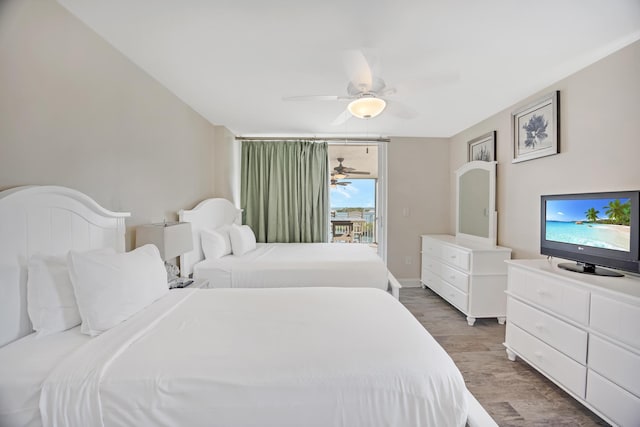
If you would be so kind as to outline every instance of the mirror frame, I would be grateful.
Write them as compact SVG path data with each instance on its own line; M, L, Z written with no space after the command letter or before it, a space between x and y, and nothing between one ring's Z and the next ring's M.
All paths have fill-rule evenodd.
M497 162L472 161L465 164L456 170L456 236L458 238L462 238L493 246L497 245L497 223L496 200L496 168ZM485 170L489 172L489 227L488 237L483 237L460 232L460 178L466 173L475 169Z

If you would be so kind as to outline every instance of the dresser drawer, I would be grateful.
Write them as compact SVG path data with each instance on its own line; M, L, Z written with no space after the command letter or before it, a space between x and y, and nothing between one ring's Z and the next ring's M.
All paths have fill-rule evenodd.
M525 304L513 298L509 297L507 303L507 320L517 326L543 341L581 364L586 364L587 360L587 332Z
M640 398L640 356L619 347L601 338L591 334L589 340L589 368L597 372L628 391Z
M468 293L469 289L469 277L468 275L445 264L440 265L440 275L445 281L459 289L464 293Z
M602 333L603 335L617 339L639 350L640 352L640 334L639 330L640 320L640 307L632 305L622 301L616 301L600 295L594 294L591 298L591 313L590 324L591 328Z
M424 268L422 270L422 283L431 289L439 293L440 289L441 278L437 275L431 271Z
M422 268L430 271L436 273L434 274L440 275L441 273L441 262L437 260L430 256L423 255L422 260Z
M509 266L508 290L515 295L553 311L582 324L587 326L589 319L589 305L590 295L589 291L548 276Z
M518 327L510 323L507 323L506 332L506 345L544 373L558 382L578 396L584 398L585 394L586 378L586 367L582 365L534 337Z
M442 243L436 240L426 237L422 237L422 250L423 254L425 254L429 256L438 258L442 258Z
M446 282L442 281L440 285L441 286L440 293L441 296L460 310L466 313L468 308L468 295L455 287L451 285Z
M469 252L450 246L442 246L442 259L445 263L453 265L465 271L469 271L470 260L470 256Z
M640 426L640 399L609 381L590 369L588 373L586 401L618 425L634 427Z

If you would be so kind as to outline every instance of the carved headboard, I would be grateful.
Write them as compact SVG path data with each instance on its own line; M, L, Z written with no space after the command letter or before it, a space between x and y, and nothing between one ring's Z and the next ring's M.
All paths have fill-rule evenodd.
M57 186L23 186L0 192L0 347L32 332L27 310L26 286L27 278L27 263L31 255L38 253L49 255L64 255L70 250L86 250L110 247L123 252L125 248L125 218L131 214L107 211L88 196L75 190Z
M204 200L191 210L183 210L179 211L179 220L182 222L189 222L192 224L193 242L193 250L181 256L180 259L181 277L186 277L192 273L194 265L204 259L204 255L201 246L201 231L204 229L215 229L226 225L230 225L234 223L241 224L241 215L242 211L234 206L230 201L220 198L213 198Z

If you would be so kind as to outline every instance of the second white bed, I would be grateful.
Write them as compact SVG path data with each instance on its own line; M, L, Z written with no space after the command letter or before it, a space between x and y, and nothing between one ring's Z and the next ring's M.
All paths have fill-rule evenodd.
M318 286L343 287L367 287L387 290L389 286L388 271L384 262L377 254L375 249L364 244L294 243L275 243L259 244L257 248L242 255L229 255L216 259L205 259L201 241L201 233L205 230L214 230L240 223L240 212L232 203L225 199L214 198L202 201L193 210L183 210L179 212L179 220L191 223L193 239L193 250L180 257L181 275L187 276L193 273L195 279L208 279L210 287L219 288L301 287Z

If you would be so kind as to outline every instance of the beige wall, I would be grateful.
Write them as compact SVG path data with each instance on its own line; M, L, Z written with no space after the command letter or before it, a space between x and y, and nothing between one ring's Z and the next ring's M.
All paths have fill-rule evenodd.
M388 145L388 184L387 237L388 241L387 252L388 269L404 284L417 284L420 276L420 235L428 233L444 233L448 232L450 190L449 185L449 141L444 138L392 138Z
M214 179L211 169L215 128L147 74L132 63L54 1L32 0L13 0L3 4L0 14L0 189L27 184L51 184L67 186L86 193L108 209L133 212L127 223L130 228L138 224L174 218L177 210L190 206L214 193ZM129 229L128 248L132 246L133 236Z
M514 250L514 258L539 257L540 195L545 194L640 189L640 41L627 47L474 126L456 135L451 139L450 154L450 170L455 170L466 161L467 141L491 130L497 130L497 199L499 244L510 247ZM560 90L561 154L520 163L512 164L510 112L554 90ZM455 211L450 203L449 232L454 233Z
M211 163L213 170L215 186L214 187L214 194L218 197L225 198L231 201L239 207L240 203L240 164L241 146L240 142L235 140L235 135L226 128L222 126L215 126L215 137L214 150Z

